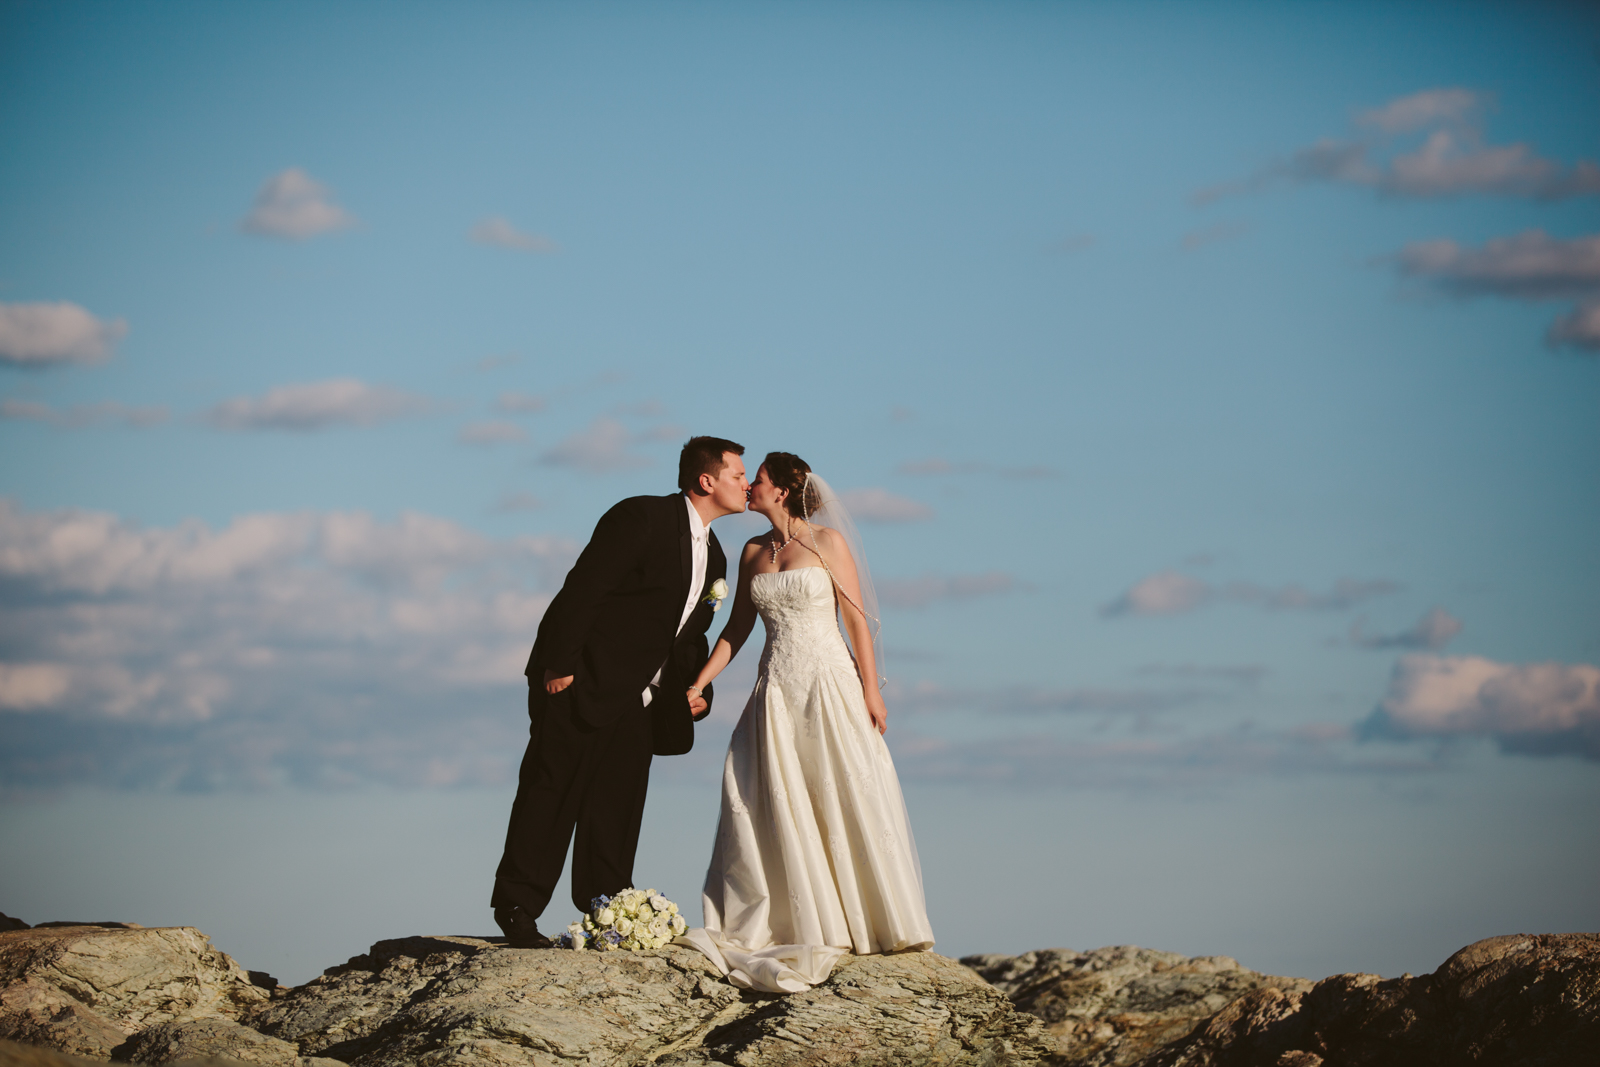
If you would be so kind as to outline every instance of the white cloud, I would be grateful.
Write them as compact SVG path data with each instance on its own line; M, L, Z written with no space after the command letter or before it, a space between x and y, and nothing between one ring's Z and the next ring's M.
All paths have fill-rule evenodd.
M1442 608L1434 607L1409 629L1393 635L1363 635L1360 619L1351 625L1350 636L1352 644L1362 648L1377 649L1397 648L1438 650L1443 647L1460 632L1462 625L1460 621Z
M479 221L469 233L470 239L477 243L531 252L552 253L559 250L557 245L547 237L518 230L505 217L491 216Z
M297 240L355 225L355 218L331 200L331 191L299 168L291 167L270 177L259 190L252 210L240 223L241 229L254 234Z
M1394 258L1401 273L1424 280L1447 292L1462 297L1494 296L1531 301L1574 299L1581 301L1572 312L1557 319L1547 334L1548 343L1600 351L1600 234L1562 240L1535 229L1511 236L1493 239L1478 249L1467 248L1450 239L1410 243Z
M0 401L0 418L41 422L60 427L75 428L110 421L119 421L131 427L145 427L165 422L170 415L164 406L131 407L115 402L104 402L59 409L42 402L8 398Z
M857 521L872 523L900 523L925 520L934 516L933 510L921 502L897 495L879 487L867 487L840 493L842 501Z
M1569 345L1593 351L1600 351L1600 297L1580 305L1570 313L1559 318L1553 323L1547 334L1547 341L1553 346Z
M620 422L608 417L599 417L583 430L573 433L543 454L542 459L547 465L570 466L590 474L601 474L648 465L650 460L628 451L635 438Z
M503 413L514 414L529 414L541 412L547 407L547 400L542 396L511 391L500 393L495 403L495 408Z
M66 694L69 683L68 671L61 665L52 663L0 663L0 709L25 711L49 707L58 703Z
M1274 775L1302 782L1309 774L1416 774L1436 770L1436 760L1410 756L1375 755L1349 743L1349 729L1339 724L1313 722L1285 731L1219 730L1200 734L1110 731L1092 738L1066 738L1043 732L1014 736L942 738L891 730L888 738L902 779L979 784L989 788L1008 785L1025 789L1099 787L1139 789L1186 788L1223 781L1234 782L1244 775ZM1120 718L1137 723L1147 716L1137 712Z
M1186 613L1209 603L1230 602L1253 604L1275 610L1345 610L1373 597L1398 591L1399 586L1388 580L1339 579L1326 593L1316 593L1296 584L1268 588L1251 582L1208 583L1177 571L1166 570L1145 577L1099 611L1104 618L1125 615L1170 615Z
M522 667L548 597L575 553L575 546L551 539L490 539L442 518L412 513L385 523L361 512L263 514L243 517L218 530L196 521L149 529L103 513L60 511L29 513L0 500L0 648L0 778L13 788L58 786L64 776L111 785L246 787L286 780L317 784L369 781L417 784L446 780L505 781L515 774Z
M1383 106L1362 112L1356 120L1359 125L1372 126L1392 136L1446 123L1462 123L1474 118L1484 103L1483 97L1474 91L1458 87L1423 91L1393 100Z
M29 367L39 367L67 363L94 364L110 359L117 342L127 333L127 324L123 319L101 320L81 306L65 301L52 303L0 303L0 362Z
M1534 229L1509 237L1491 239L1480 249L1469 249L1447 239L1408 244L1396 257L1400 270L1407 275L1425 278L1448 290L1463 296L1494 295L1533 300L1557 299L1588 295L1600 290L1600 234L1563 240Z
M1167 615L1188 612L1198 607L1211 597L1212 591L1207 583L1179 572L1168 570L1149 575L1137 582L1117 599L1101 608L1101 615L1111 617L1125 614L1140 615Z
M215 405L206 415L207 421L218 428L234 430L258 429L314 430L337 424L370 425L422 412L428 408L427 400L387 386L369 384L356 379L334 379L326 381L279 386L258 397L237 397Z
M1398 738L1492 736L1504 750L1542 755L1575 754L1600 761L1600 668L1586 664L1506 664L1479 657L1455 657L1415 654L1403 656L1396 666L1387 695L1363 726L1364 736Z
M1528 144L1490 145L1485 142L1481 121L1486 97L1463 88L1441 88L1410 94L1359 114L1356 125L1371 132L1353 138L1323 138L1244 179L1201 190L1192 199L1202 205L1226 196L1257 191L1282 182L1299 183L1324 181L1369 187L1388 195L1421 198L1476 194L1545 200L1600 194L1600 166L1586 160L1569 167L1542 157ZM1421 144L1396 139L1422 133Z
M526 439L526 432L518 424L502 421L487 421L467 424L461 427L457 434L457 438L461 443L478 444L490 444L519 442Z
M941 600L964 600L1012 592L1020 586L1012 575L997 570L993 570L979 574L949 575L927 572L915 578L882 580L878 582L878 592L883 605L901 608L919 609Z

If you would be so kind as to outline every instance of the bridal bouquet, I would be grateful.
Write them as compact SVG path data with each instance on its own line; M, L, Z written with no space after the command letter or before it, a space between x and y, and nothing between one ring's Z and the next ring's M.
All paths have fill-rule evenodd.
M580 921L572 923L558 940L562 947L603 951L620 949L639 950L660 948L686 929L686 922L680 914L678 906L652 889L643 890L628 888L610 897L602 895L593 899L591 912Z

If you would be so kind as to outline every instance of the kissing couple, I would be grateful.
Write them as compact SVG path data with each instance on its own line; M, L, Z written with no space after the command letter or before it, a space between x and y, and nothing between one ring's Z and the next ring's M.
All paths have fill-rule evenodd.
M594 898L630 888L652 757L689 752L696 723L710 712L714 679L745 644L759 612L767 632L757 682L732 735L724 766L719 825L703 889L704 924L678 939L701 950L736 986L768 992L800 992L824 980L842 955L928 950L933 944L916 848L892 759L882 737L888 722L877 666L882 662L876 599L855 526L836 493L796 455L770 452L749 482L741 444L700 435L682 446L677 494L626 498L606 512L542 618L528 664L530 735L490 906L512 947L550 947L537 926L572 846L572 903L584 913ZM710 525L749 508L773 525L743 546L729 619L709 654L706 631L727 593L725 556Z

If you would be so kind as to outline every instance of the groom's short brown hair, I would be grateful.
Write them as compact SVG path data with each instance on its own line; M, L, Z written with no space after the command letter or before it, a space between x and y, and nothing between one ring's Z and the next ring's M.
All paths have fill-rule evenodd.
M745 450L743 446L729 440L708 436L694 436L685 443L680 454L678 484L681 491L687 493L698 489L700 476L707 473L714 479L718 477L726 464L723 456L728 452L741 457Z

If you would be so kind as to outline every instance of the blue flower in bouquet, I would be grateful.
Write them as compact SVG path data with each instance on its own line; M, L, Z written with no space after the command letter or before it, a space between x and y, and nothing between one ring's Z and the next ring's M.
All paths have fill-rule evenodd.
M613 946L619 945L623 941L623 937L616 929L605 929L601 936Z
M598 911L604 908L610 903L613 898L608 895L602 894L592 899L591 904L591 911Z

